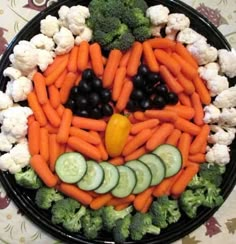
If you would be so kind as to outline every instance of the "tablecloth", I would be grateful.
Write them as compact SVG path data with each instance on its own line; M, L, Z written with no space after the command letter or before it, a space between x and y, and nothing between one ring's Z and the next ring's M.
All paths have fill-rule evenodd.
M11 199L7 196L5 191L0 184L0 243L9 244L13 244L17 243L22 244L52 244L61 243L61 242L44 231L30 221L15 205ZM206 244L216 244L220 243L231 244L236 244L236 190L235 188L218 212L204 224L196 230L174 244L195 244L199 243ZM0 0L0 56L6 49L8 44L11 40L26 23L34 16L56 0ZM195 8L213 22L224 35L234 48L236 48L236 0L185 0L183 1Z

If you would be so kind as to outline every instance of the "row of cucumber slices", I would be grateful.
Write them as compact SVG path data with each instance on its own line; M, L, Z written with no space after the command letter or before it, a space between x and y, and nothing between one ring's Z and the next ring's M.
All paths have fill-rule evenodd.
M167 144L162 144L151 153L146 154L135 160L128 161L124 165L116 166L113 165L108 162L102 162L98 163L92 160L87 160L79 153L75 152L71 152L63 154L56 160L56 173L63 182L70 183L76 183L80 189L88 191L92 190L100 194L111 192L116 197L122 198L127 196L130 194L137 194L152 186L159 184L163 179L175 175L182 168L182 157L180 151L174 146Z

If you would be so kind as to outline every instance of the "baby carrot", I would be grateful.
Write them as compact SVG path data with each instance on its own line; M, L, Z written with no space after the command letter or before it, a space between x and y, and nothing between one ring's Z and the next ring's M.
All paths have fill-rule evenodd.
M29 116L28 116L27 120L27 124L28 126L33 122L35 121L35 118L33 114Z
M60 104L60 95L59 91L56 87L55 85L50 85L48 88L49 96L49 100L52 106L52 107L56 109Z
M57 134L58 130L58 127L55 127L53 126L49 123L47 123L43 128L47 129L47 130L49 134Z
M119 97L125 80L126 72L126 68L124 67L119 67L116 72L115 79L114 77L114 82L112 92L112 97L114 101L117 101Z
M195 89L199 96L201 101L204 105L209 105L211 102L211 97L209 92L205 84L204 85L204 81L198 76L196 76L193 81L195 86Z
M108 201L106 205L108 206L111 205L111 206L115 206L126 203L132 203L134 201L135 197L135 195L134 194L130 194L129 196L122 198L113 197L109 202Z
M129 98L133 89L133 85L132 81L128 80L126 80L123 86L116 104L116 108L120 111L124 110L129 100Z
M123 165L125 162L124 158L122 156L119 156L112 158L108 160L110 163L116 166L121 165Z
M40 136L39 149L40 155L44 158L47 163L49 159L49 137L48 130L46 128L42 127L41 129L40 127Z
M31 156L38 154L40 149L40 126L39 122L35 121L34 121L29 125L28 130L28 141L29 151Z
M171 40L167 38L151 38L153 39L149 39L148 41L150 44L152 48L157 49L174 49L175 45L176 45L175 41Z
M166 141L166 143L174 146L177 146L179 139L181 135L181 131L177 129L174 129L173 131L169 136Z
M176 121L178 117L176 112L172 111L164 110L146 110L144 113L146 117L151 118L155 118L162 122L172 122Z
M188 95L187 95L183 92L181 93L179 93L178 96L180 103L180 104L190 107L192 106L191 101Z
M70 52L69 56L69 60L67 66L68 71L71 72L75 72L73 73L77 72L77 63L79 51L79 46L75 45Z
M87 118L76 116L74 116L72 120L72 125L78 128L90 130L99 131L105 131L106 127L106 122L103 120L99 120Z
M159 65L154 54L152 47L150 43L151 42L146 41L144 42L143 43L143 51L144 57L146 61L147 65L152 72L158 72L159 70Z
M112 199L112 195L109 193L105 194L103 194L93 199L90 204L90 208L94 210L97 210L103 207L104 206Z
M175 122L174 124L175 128L180 130L184 132L186 132L192 135L198 135L198 134L200 131L201 130L200 127L189 121L180 117L178 117L178 118Z
M179 83L183 88L185 93L189 95L192 94L195 90L195 89L194 85L192 81L188 79L180 72L177 76L177 80Z
M198 94L194 92L191 96L191 101L193 108L195 111L195 113L193 119L194 123L200 126L204 124L204 120L203 122L204 117L204 113L202 104L200 98Z
M131 203L125 203L115 206L115 210L118 211L120 211L127 208L130 204Z
M189 156L189 160L194 162L197 163L204 163L206 161L205 154L203 153L198 153L194 154L190 154Z
M131 49L128 49L123 55L120 61L119 67L125 67L126 69L128 62L131 52Z
M56 108L57 114L58 114L60 118L62 117L65 110L65 108L62 104L58 104L60 105Z
M169 105L165 106L165 109L171 111L176 112L178 116L185 119L190 120L194 117L195 113L194 109L191 107L186 106L182 105Z
M100 143L98 143L97 147L101 154L101 159L105 161L108 159L108 154L103 141L101 138L101 137L97 131L90 131L90 135L91 134L99 140L100 140Z
M149 197L145 203L143 207L140 211L142 213L147 213L153 201L153 197L151 196L149 196Z
M148 120L140 122L133 124L132 123L131 130L131 134L136 134L140 132L142 130L148 128L153 128L159 124L159 120L157 119L148 119Z
M89 50L91 61L92 66L94 71L97 76L102 76L104 71L103 63L102 58L102 54L100 45L97 43L92 43L94 44L90 45Z
M49 137L49 163L51 171L53 172L55 171L55 167L56 161L60 154L60 147L59 143L58 143L56 138L56 134L50 134Z
M47 91L46 89L45 78L40 72L36 72L33 77L34 88L40 104L45 104L48 100Z
M140 147L125 157L125 160L126 162L132 160L138 159L138 158L148 152L147 151L147 150L145 146L142 146Z
M178 149L180 150L182 157L182 162L183 160L182 167L185 167L187 164L189 153L190 146L192 141L192 137L189 133L185 133L185 132L181 134L178 144Z
M144 121L148 119L147 115L146 117L144 113L145 112L137 111L133 113L134 119L138 120L139 121Z
M56 80L54 84L56 88L59 88L57 89L61 88L62 85L68 72L67 69L65 69Z
M45 185L49 187L55 187L58 181L56 176L51 172L47 163L44 158L40 155L37 154L37 155L32 156L30 160L30 164L31 166L44 183Z
M89 43L86 41L82 41L80 44L78 54L78 59L77 64L78 68L80 71L84 71L87 67L89 59Z
M61 122L61 120L55 109L53 108L49 102L45 104L42 107L45 114L48 120L51 124L52 125L55 127L59 127L59 126Z

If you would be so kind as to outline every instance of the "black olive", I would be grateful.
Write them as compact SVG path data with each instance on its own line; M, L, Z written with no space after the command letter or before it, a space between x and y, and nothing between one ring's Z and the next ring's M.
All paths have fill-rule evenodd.
M87 80L82 79L79 84L79 89L81 92L88 93L92 90L91 82L89 81L85 81Z
M82 79L87 81L91 81L93 79L94 75L94 73L92 69L85 69L82 74Z
M76 98L77 95L78 97L79 91L79 87L78 86L74 86L74 88L73 86L70 92L70 97L72 98Z
M141 64L138 69L138 74L144 77L145 76L148 74L149 70L147 66L143 64Z
M94 77L92 81L92 88L95 90L93 91L98 91L102 89L102 80L96 77Z
M65 107L71 109L73 111L75 107L75 100L74 99L70 99L66 102Z
M102 118L102 114L101 110L97 107L96 107L92 109L91 109L89 113L89 115L91 118L98 119Z
M75 114L82 117L89 117L89 114L87 110L77 110L76 109Z
M102 102L104 103L108 103L111 99L111 91L108 89L102 89L100 92L100 97Z
M93 107L97 106L99 104L101 100L99 94L95 92L91 92L93 93L90 93L88 97L88 101L90 106Z
M166 97L168 94L168 89L166 85L162 84L158 85L157 85L155 89L156 89L156 94L161 96Z
M88 101L87 98L81 95L78 95L76 99L76 107L80 110L86 109L88 105Z
M174 105L178 103L178 97L176 93L172 92L168 92L168 103Z
M134 89L131 94L131 98L134 100L137 100L138 101L144 98L144 95L142 90L138 89Z
M111 116L113 113L113 109L111 105L109 104L104 104L102 107L102 114L105 116Z
M155 108L161 109L165 107L166 103L166 101L162 96L158 95L156 95L153 100L153 104Z
M133 78L133 84L135 88L143 88L145 86L145 82L142 76L140 75L135 75Z
M152 104L152 102L149 98L145 98L140 101L140 106L142 110L146 110L151 108Z
M153 95L151 94L155 93L155 87L152 85L147 84L144 89L144 90L147 95Z
M151 72L147 75L147 84L152 84L152 85L156 84L159 80L159 75L157 73Z
M129 100L126 107L130 112L134 112L138 110L139 108L138 102L133 100Z

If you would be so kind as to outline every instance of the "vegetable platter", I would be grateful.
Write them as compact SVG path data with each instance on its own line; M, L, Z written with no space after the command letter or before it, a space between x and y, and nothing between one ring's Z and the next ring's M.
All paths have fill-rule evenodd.
M65 0L55 4L39 14L23 28L9 46L1 60L0 73L0 120L1 124L0 143L0 180L18 207L36 224L58 238L69 243L160 243L170 243L193 231L214 214L231 192L236 182L235 145L236 110L235 71L236 55L220 32L206 19L190 7L180 1L107 0L77 1Z

